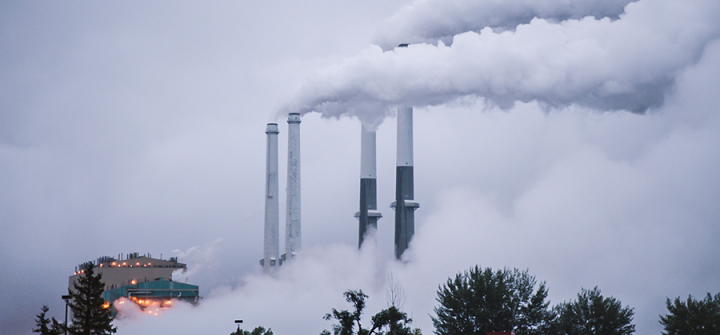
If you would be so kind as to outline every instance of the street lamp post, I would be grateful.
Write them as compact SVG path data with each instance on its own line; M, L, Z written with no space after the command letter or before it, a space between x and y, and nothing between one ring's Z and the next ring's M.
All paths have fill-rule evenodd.
M64 328L65 330L65 335L67 335L68 323L67 325L68 308L69 300L72 298L71 295L63 295L61 298L66 301L65 316Z

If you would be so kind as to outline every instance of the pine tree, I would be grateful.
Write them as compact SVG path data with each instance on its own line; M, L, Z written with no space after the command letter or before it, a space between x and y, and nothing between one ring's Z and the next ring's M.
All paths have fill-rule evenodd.
M89 263L89 266L74 284L74 290L70 290L71 300L70 307L72 311L72 325L68 328L71 334L76 335L108 335L116 332L118 330L110 324L114 319L111 315L109 307L105 303L102 294L104 290L104 285L102 281L102 274L95 275L92 263Z
M36 327L38 328L33 329L33 333L38 333L42 335L61 335L64 331L64 326L61 322L60 324L53 316L52 319L47 319L46 314L50 309L45 305L41 309L41 313L36 316Z

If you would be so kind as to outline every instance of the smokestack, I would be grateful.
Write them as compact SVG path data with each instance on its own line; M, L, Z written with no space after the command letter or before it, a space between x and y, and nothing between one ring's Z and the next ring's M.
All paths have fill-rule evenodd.
M265 273L269 273L270 269L279 265L279 210L278 187L278 125L275 123L268 123L266 131L267 137L266 166L265 220L264 233L264 255L261 264Z
M285 259L289 260L299 252L301 248L301 205L300 182L301 173L300 164L300 127L301 119L299 113L289 113L288 120L288 160L287 165L288 169L287 182L287 202Z
M360 185L360 204L359 211L355 215L359 220L359 242L358 247L360 248L364 242L364 238L368 230L377 230L377 220L382 217L381 213L377 210L377 192L376 169L376 135L375 131L369 131L363 124L361 127L361 162Z
M396 181L396 200L391 206L395 211L395 254L397 259L401 259L401 256L408 247L414 233L414 211L420 206L414 200L413 161L413 111L411 107L399 107L397 117L397 158Z

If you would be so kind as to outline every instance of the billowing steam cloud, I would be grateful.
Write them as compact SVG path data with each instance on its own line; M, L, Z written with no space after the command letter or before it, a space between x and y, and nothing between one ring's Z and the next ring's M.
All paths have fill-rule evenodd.
M457 34L469 31L478 32L486 27L503 30L514 30L517 25L529 23L533 18L540 18L552 21L562 21L570 19L580 19L586 16L592 16L598 19L606 17L617 19L630 0L615 0L559 1L541 0L537 1L519 0L492 0L486 1L464 0L447 1L439 0L416 0L411 6L407 6L387 20L378 31L376 39L377 44L386 50L391 49L401 43L436 43L442 41L448 45L452 43L452 37Z
M720 33L720 3L703 1L644 0L628 4L619 19L585 17L556 23L538 18L519 26L513 31L496 31L490 28L454 35L452 45L412 44L408 47L383 52L380 47L374 46L336 66L318 73L301 86L296 99L285 107L289 110L321 112L326 118L344 115L356 116L365 122L376 123L395 105L423 106L444 104L465 97L483 97L485 101L505 109L512 107L516 101L537 101L544 107L565 107L573 104L603 110L625 110L640 112L661 105L679 70L696 62L706 44Z

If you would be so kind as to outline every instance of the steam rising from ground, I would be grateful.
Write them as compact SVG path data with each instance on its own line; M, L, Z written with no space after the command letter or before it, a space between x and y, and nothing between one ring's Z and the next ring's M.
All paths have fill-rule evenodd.
M545 108L562 108L575 105L601 110L626 110L637 112L660 106L680 70L696 62L706 44L720 34L720 3L707 1L645 0L628 4L619 19L586 17L557 23L536 17L527 24L518 25L514 31L496 31L490 28L456 34L451 45L412 44L408 47L385 51L375 45L338 65L319 72L300 87L296 97L283 111L320 112L326 117L355 116L370 124L376 124L397 105L421 107L446 104L464 97L480 97L490 104L508 110L517 101L525 102L536 101ZM423 6L440 5L437 1Z

